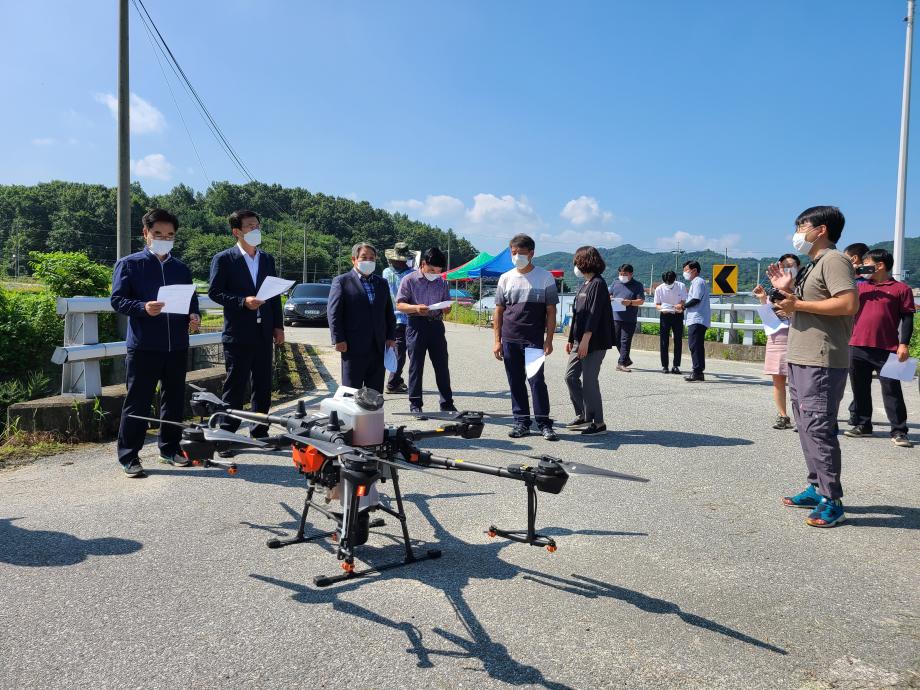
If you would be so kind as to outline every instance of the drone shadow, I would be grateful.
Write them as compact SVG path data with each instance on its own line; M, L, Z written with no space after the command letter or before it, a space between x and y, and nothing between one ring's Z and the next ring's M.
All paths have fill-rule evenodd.
M508 580L522 575L542 584L548 582L573 589L573 593L586 596L592 592L584 583L575 583L503 561L499 554L513 542L500 540L482 544L472 544L452 535L431 512L430 502L437 500L491 494L485 493L456 493L434 496L411 494L404 496L404 501L416 507L434 531L434 543L444 550L446 558L463 553L463 563L458 567L436 567L431 563L421 563L374 576L352 580L328 589L314 589L303 584L258 574L251 574L251 578L290 590L292 599L302 604L331 605L332 609L404 633L409 643L406 651L416 656L418 668L432 668L436 657L477 660L491 678L513 685L533 685L554 690L571 690L569 686L549 679L540 668L516 660L505 645L493 639L464 596L464 589L473 579ZM436 648L425 640L426 632L412 622L388 618L363 606L344 600L343 595L380 580L398 577L417 580L442 591L454 611L463 630L462 635L436 626L430 630L438 640L448 643L453 647ZM659 612L677 613L687 622L769 651L785 652L740 632L701 617L682 612L676 604L653 598L631 590L604 585L609 596L619 593L622 599L642 608ZM370 564L402 556L399 536L374 532L375 536L385 536L392 544L362 551L362 560ZM551 528L540 532L556 537L575 534L611 537L647 536L647 533ZM278 525L248 525L275 535L285 527L295 529L300 518L296 510L281 504L292 520ZM327 551L333 552L332 544L318 541Z
M582 444L586 447L616 450L622 445L654 445L673 448L712 447L724 447L753 445L753 440L737 437L721 436L673 430L656 430L652 429L630 430L614 430L604 435L591 437L598 440L594 442Z
M18 518L0 518L0 562L18 566L37 567L57 567L73 565L83 562L90 556L114 556L130 554L141 549L143 544L134 540L112 537L84 539L62 532L42 530L30 530L13 525L14 521L22 519Z

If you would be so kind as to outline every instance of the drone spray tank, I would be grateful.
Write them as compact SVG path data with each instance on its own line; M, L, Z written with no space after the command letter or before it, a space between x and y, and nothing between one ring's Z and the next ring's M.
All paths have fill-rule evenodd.
M385 426L383 405L384 401L382 394L367 388L358 389L340 386L333 397L322 400L320 404L320 411L328 416L335 412L344 426L352 430L351 446L376 446L383 443Z

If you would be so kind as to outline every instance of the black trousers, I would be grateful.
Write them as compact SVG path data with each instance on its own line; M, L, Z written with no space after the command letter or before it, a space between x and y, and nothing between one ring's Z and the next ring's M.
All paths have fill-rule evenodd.
M407 345L406 337L407 329L406 324L402 324L396 323L395 335L397 359L397 366L396 371L390 373L387 380L387 388L394 388L404 383L404 380L402 375L406 361Z
M350 356L346 352L342 358L342 385L358 389L366 387L382 394L386 372L383 361L384 354L383 347L375 348L370 355Z
M552 421L549 416L550 412L550 402L544 375L545 366L542 366L533 378L527 379L525 360L525 349L530 346L520 343L502 342L503 359L512 399L512 411L516 423L530 428L531 424L530 407L527 390L529 384L530 392L533 399L533 412L538 428L552 427Z
M707 327L702 324L691 324L687 327L688 333L688 345L690 350L692 362L692 374L695 376L702 376L705 369L705 334Z
M871 431L873 409L871 391L873 373L878 373L888 359L889 351L877 348L850 346L849 376L854 398L853 402L854 408L852 416L855 420L855 425L867 431ZM880 384L885 411L891 426L891 435L908 434L907 413L900 380L883 377L879 377Z
M684 332L684 321L683 314L673 313L660 313L660 357L663 368L668 368L669 354L669 340L673 334L674 348L673 366L679 368L681 363L682 349L682 340Z
M144 443L148 422L129 418L129 415L151 416L174 421L182 421L185 401L184 395L188 350L184 349L171 352L162 352L128 349L125 362L127 394L124 402L117 440L117 452L119 461L126 467L133 460L138 458L138 454ZM162 455L170 457L178 453L182 430L178 426L161 424L159 432L159 448ZM160 386L160 413L151 415L151 405L158 382Z
M453 405L453 400L448 363L448 351L443 321L425 318L411 317L406 332L406 340L410 366L409 373L408 396L411 405L421 408L423 404L423 378L426 352L431 361L440 397L440 407Z
M614 343L619 352L618 364L626 366L632 363L630 357L631 343L637 327L637 322L627 322L614 320Z
M242 409L246 397L247 389L251 386L251 411L266 414L270 408L272 373L273 341L269 339L256 344L224 344L224 351L226 374L223 386L222 398L231 408ZM226 418L220 427L235 432L240 426L240 420ZM250 430L250 435L255 437L268 435L268 425L255 425Z

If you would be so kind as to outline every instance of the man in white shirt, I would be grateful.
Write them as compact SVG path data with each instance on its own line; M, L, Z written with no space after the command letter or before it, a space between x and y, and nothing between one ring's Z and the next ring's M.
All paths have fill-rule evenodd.
M711 323L711 309L708 284L700 275L700 264L694 260L685 262L683 269L683 276L685 280L690 281L687 300L684 306L688 331L688 343L691 355L693 369L690 376L684 377L687 382L704 382L705 358L705 333Z
M668 271L662 274L663 283L655 288L654 297L654 304L659 312L660 324L660 354L662 366L662 373L668 373L681 374L680 367L682 351L682 341L684 329L684 306L687 299L687 290L683 283L676 280L676 272ZM669 369L668 365L669 357L669 341L672 334L674 339L674 349L673 366Z

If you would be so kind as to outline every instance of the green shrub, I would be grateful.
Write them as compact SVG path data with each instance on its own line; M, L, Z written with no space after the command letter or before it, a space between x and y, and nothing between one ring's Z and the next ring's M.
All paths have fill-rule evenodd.
M649 335L660 335L660 324L642 323L640 326L642 334Z
M56 312L56 300L48 290L38 293L0 291L0 344L0 381L20 378L24 372L39 370L47 371L51 368L50 358L56 346L63 343L63 320Z
M470 324L473 325L487 323L487 317L484 312L481 316L478 311L469 307L455 303L450 312L445 316L445 320L456 323Z
M23 379L13 379L0 382L0 429L5 428L8 408L15 403L33 399L44 395L48 390L51 379L40 370L36 370Z
M33 267L34 276L42 280L55 296L65 297L82 296L105 296L109 295L112 278L112 269L92 261L83 252L52 252L46 253L32 252L30 262Z

